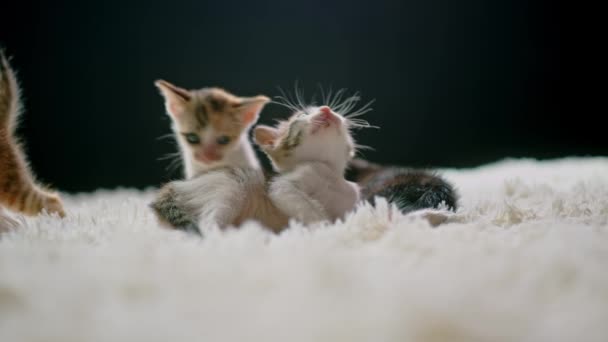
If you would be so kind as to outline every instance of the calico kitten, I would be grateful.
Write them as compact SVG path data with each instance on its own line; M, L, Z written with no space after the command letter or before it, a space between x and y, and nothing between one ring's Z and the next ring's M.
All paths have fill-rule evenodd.
M172 120L172 128L176 136L184 162L185 176L189 179L202 172L218 167L227 165L238 166L246 166L259 169L260 165L248 138L248 131L252 124L256 122L261 109L270 101L266 96L244 97L238 97L218 88L204 88L196 90L186 90L163 80L159 80L155 83L165 100L166 110Z
M443 205L448 209L453 211L457 210L458 195L453 186L447 181L435 173L424 170L419 170L407 168L390 166L382 166L360 159L355 159L350 163L347 178L357 182L360 186L362 199L373 203L376 196L384 197L390 202L394 203L404 214L417 210L438 208Z
M188 91L161 80L155 83L165 98L166 110L172 119L173 127L184 161L187 180L170 182L161 188L155 200L150 204L161 224L170 227L196 231L198 217L217 217L217 221L238 222L238 214L233 218L235 211L230 208L215 208L212 213L203 211L212 207L199 204L198 198L205 198L203 194L213 194L217 203L239 203L245 199L248 194L258 192L264 193L265 184L261 168L248 137L249 128L257 121L260 112L269 100L266 96L246 97L238 97L218 88L206 88ZM239 176L246 177L248 190L238 189L236 198L228 198L231 192L214 191L215 186L230 184ZM233 172L228 182L223 180L225 170L232 168ZM271 219L267 224L273 227L283 225ZM255 203L262 206L266 203L262 200Z
M16 128L21 105L19 97L20 91L15 75L2 51L0 51L0 205L14 211L29 215L37 215L44 209L49 213L56 213L63 218L65 214L62 203L58 195L42 187L36 183L28 167L27 161L14 134ZM0 225L5 225L7 218L1 212L0 221Z

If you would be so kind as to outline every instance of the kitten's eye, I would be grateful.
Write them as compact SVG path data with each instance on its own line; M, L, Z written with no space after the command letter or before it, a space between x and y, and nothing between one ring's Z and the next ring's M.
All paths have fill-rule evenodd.
M200 143L200 139L198 135L194 133L184 133L183 135L190 144L198 144Z
M231 139L230 138L230 137L224 135L217 138L216 141L219 145L225 145L229 143Z

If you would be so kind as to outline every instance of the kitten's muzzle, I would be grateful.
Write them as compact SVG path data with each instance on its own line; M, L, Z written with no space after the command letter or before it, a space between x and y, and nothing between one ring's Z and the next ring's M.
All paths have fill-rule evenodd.
M342 119L339 115L335 113L327 106L321 106L318 113L316 113L312 119L313 124L312 133L316 133L320 129L329 127L333 125L338 129L342 124Z
M203 146L195 152L195 158L200 161L206 163L214 162L222 159L222 155L217 147L218 146Z

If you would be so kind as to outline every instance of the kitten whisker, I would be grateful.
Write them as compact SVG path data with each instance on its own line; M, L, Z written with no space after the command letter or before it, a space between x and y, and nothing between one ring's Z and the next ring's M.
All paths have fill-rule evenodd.
M358 120L356 118L365 114L371 111L373 111L373 107L372 109L371 106L375 101L376 100L371 100L363 106L353 112L348 113L344 115L344 117L350 120Z
M350 111L354 108L354 104L353 102L353 106L349 108L346 112L345 117L351 118L354 117L360 116L374 109L370 107L375 101L375 99L372 99L372 100L368 102L360 108L353 112ZM357 102L361 99L359 98L358 97Z
M276 101L272 102L283 106L295 112L300 111L305 111L306 107L303 103L303 100L300 95L297 86L297 80L296 83L296 89L295 94L293 99L292 95L284 90L280 87L277 87L281 95L279 96L275 96Z
M304 111L307 106L304 104L305 100L304 91L298 85L298 81L296 81L295 86L295 97L297 102L300 107Z
M342 101L337 103L335 106L334 110L338 112L349 113L354 107L361 99L358 92L356 92L356 93L348 97Z
M170 152L172 153L168 153L163 156L157 158L157 160L166 160L178 157L180 157L181 153L179 152Z
M333 98L328 98L329 102L328 106L333 110L336 111L334 108L338 107L339 105L342 101L343 96L347 89L345 88L340 88L333 96Z
M165 134L160 136L155 139L160 140L167 139L171 138L172 141L175 137L173 133L167 133L169 134Z
M281 94L280 96L277 96L275 97L279 99L283 102L282 103L295 108L296 106L293 102L289 93L288 93L281 88L280 87L278 88Z
M291 110L292 111L299 111L299 109L294 105L290 103L289 103L287 99L281 96L275 96L275 99L277 99L277 101L272 101L272 103L282 106Z
M334 92L332 85L326 90L320 83L318 86L321 96L322 104L328 106L335 112L339 114L347 120L347 125L349 129L371 128L379 128L379 127L371 125L365 120L356 118L374 110L370 107L375 101L375 99L368 102L356 109L357 105L361 100L360 92L357 92L347 97L347 88L342 88ZM281 95L275 97L275 103L296 112L301 111L308 115L307 108L316 105L316 94L314 94L309 105L304 104L307 102L303 91L296 80L293 94L286 91L279 86L278 89Z
M355 150L359 151L362 150L366 150L375 151L375 148L372 147L367 145L355 144Z
M281 95L280 96L276 96L274 97L282 101L281 104L284 104L293 107L294 105L292 101L291 102L291 98L289 95L283 88L279 87L277 87Z
M362 109L355 111L357 112L348 113L350 114L345 115L345 117L351 119L349 118L354 118L360 116L361 116L373 110L372 108L367 108L367 109L360 110Z
M326 101L327 98L323 87L319 82L318 87L321 94L321 101L323 104L327 102Z
M181 165L181 160L179 159L174 159L174 160L170 162L170 164L164 169L169 172L173 172L177 170Z
M327 96L324 100L323 103L325 104L329 104L330 100L331 98L332 100L333 92L333 88L331 85L327 94Z
M357 129L366 128L373 128L380 129L378 128L380 127L369 124L366 120L360 119L348 119L348 127L351 128Z
M170 160L169 164L165 167L165 170L172 172L176 170L181 164L181 153L179 152L171 152L173 153L168 153L161 157L157 158L157 160L161 161Z

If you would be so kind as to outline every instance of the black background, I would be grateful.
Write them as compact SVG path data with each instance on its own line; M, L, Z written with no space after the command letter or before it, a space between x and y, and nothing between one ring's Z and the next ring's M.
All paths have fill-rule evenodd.
M176 150L171 141L156 139L170 132L170 124L153 81L160 77L190 89L217 84L239 95L278 95L277 86L292 90L297 79L309 95L318 84L360 91L365 100L377 99L373 111L365 118L382 129L361 131L357 135L358 142L375 147L363 155L377 162L428 167L469 167L510 157L552 158L565 156L607 154L608 143L603 129L592 120L598 114L580 106L573 90L582 86L566 80L565 28L564 10L551 1L342 1L212 1L96 1L62 0L47 2L18 2L0 10L0 41L12 57L23 87L26 110L20 130L32 165L41 180L67 191L84 191L121 186L138 187L154 186L181 174L165 170L169 162L157 159ZM270 104L262 114L261 122L268 123L287 114L280 106Z

